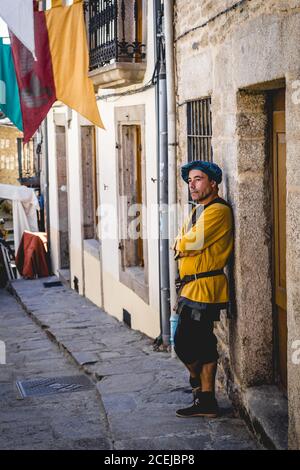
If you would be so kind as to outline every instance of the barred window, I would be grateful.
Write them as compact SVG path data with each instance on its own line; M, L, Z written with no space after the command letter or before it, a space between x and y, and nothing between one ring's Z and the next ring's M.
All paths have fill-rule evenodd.
M188 161L200 160L209 161L213 161L212 147L211 145L212 133L211 104L211 99L209 96L208 98L187 102L187 115L188 149Z

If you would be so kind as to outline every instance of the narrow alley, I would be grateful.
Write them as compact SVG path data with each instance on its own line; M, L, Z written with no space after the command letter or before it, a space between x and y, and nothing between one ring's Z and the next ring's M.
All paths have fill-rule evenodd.
M217 419L198 418L180 419L175 416L177 406L188 404L193 400L189 392L187 374L178 360L163 352L154 352L151 339L119 322L73 291L63 286L45 287L43 283L58 280L51 278L31 281L20 280L14 281L12 289L22 305L6 290L0 291L1 315L0 339L6 344L6 364L0 366L0 423L0 449L69 449L142 450L262 449L249 432L244 422L236 416L228 400L221 390L217 391L222 416ZM37 379L56 378L56 382L67 376L84 376L89 378L91 387L81 391L65 393L58 392L22 398L16 388L16 382Z

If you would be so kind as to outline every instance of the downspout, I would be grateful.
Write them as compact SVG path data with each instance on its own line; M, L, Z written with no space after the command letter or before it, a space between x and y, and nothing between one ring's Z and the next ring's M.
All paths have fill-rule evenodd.
M171 315L174 316L173 308L176 302L176 297L175 280L177 276L177 264L174 259L172 247L175 238L177 234L177 212L176 208L177 198L177 187L176 149L176 111L175 88L174 52L173 30L174 0L169 0L164 3L165 32L166 65L167 87L167 104L168 112L167 116L168 126L168 192L169 214L169 271L170 293Z
M44 145L45 153L44 151L45 157L45 188L46 196L45 201L46 221L47 243L47 251L49 267L50 272L52 273L51 252L50 228L50 216L49 193L49 160L48 137L48 121L46 116L44 123Z
M153 14L154 36L154 50L155 68L153 76L153 80L155 84L155 115L158 116L159 104L159 90L157 76L159 51L158 47L159 41L158 42L159 20L159 11L158 4L159 0L153 0ZM158 275L159 287L159 310L160 330L160 334L155 340L154 345L156 342L159 347L162 336L161 299L160 284L161 286L160 277L160 237L158 233L158 244L157 248L158 252L158 261L159 271ZM157 166L157 181L159 181L159 138L158 140L159 132L159 123L157 118L156 120L156 144ZM159 184L157 184L157 201L159 201Z
M165 52L163 30L163 23L157 25L156 37L157 51L157 58L159 63L157 87L158 93L158 175L159 187L159 260L160 282L160 306L161 334L163 346L168 347L170 343L170 316L169 271L169 252L168 229L168 155L167 146L168 142L167 127L167 100ZM159 18L163 21L163 3L159 0L154 0L156 22Z

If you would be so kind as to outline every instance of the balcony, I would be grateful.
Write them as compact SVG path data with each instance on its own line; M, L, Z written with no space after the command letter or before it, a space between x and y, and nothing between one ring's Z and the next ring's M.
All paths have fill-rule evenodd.
M144 34L143 29L143 0L90 0L85 3L85 10L88 29L88 33L90 60L90 69L89 76L93 81L95 88L115 88L122 87L142 82L145 73L146 65L145 59L146 55L145 51L146 47L143 41Z

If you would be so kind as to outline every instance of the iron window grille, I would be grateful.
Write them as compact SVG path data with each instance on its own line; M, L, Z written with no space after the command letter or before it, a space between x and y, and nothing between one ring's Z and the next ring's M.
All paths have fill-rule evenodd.
M107 64L118 62L141 62L146 58L145 49L146 45L142 43L142 6L143 0L86 0L84 5L88 32L88 36L90 57L90 70L94 70Z
M208 98L187 102L187 117L188 161L202 160L207 161L213 161L212 142L212 128L211 105L211 99L209 96Z

